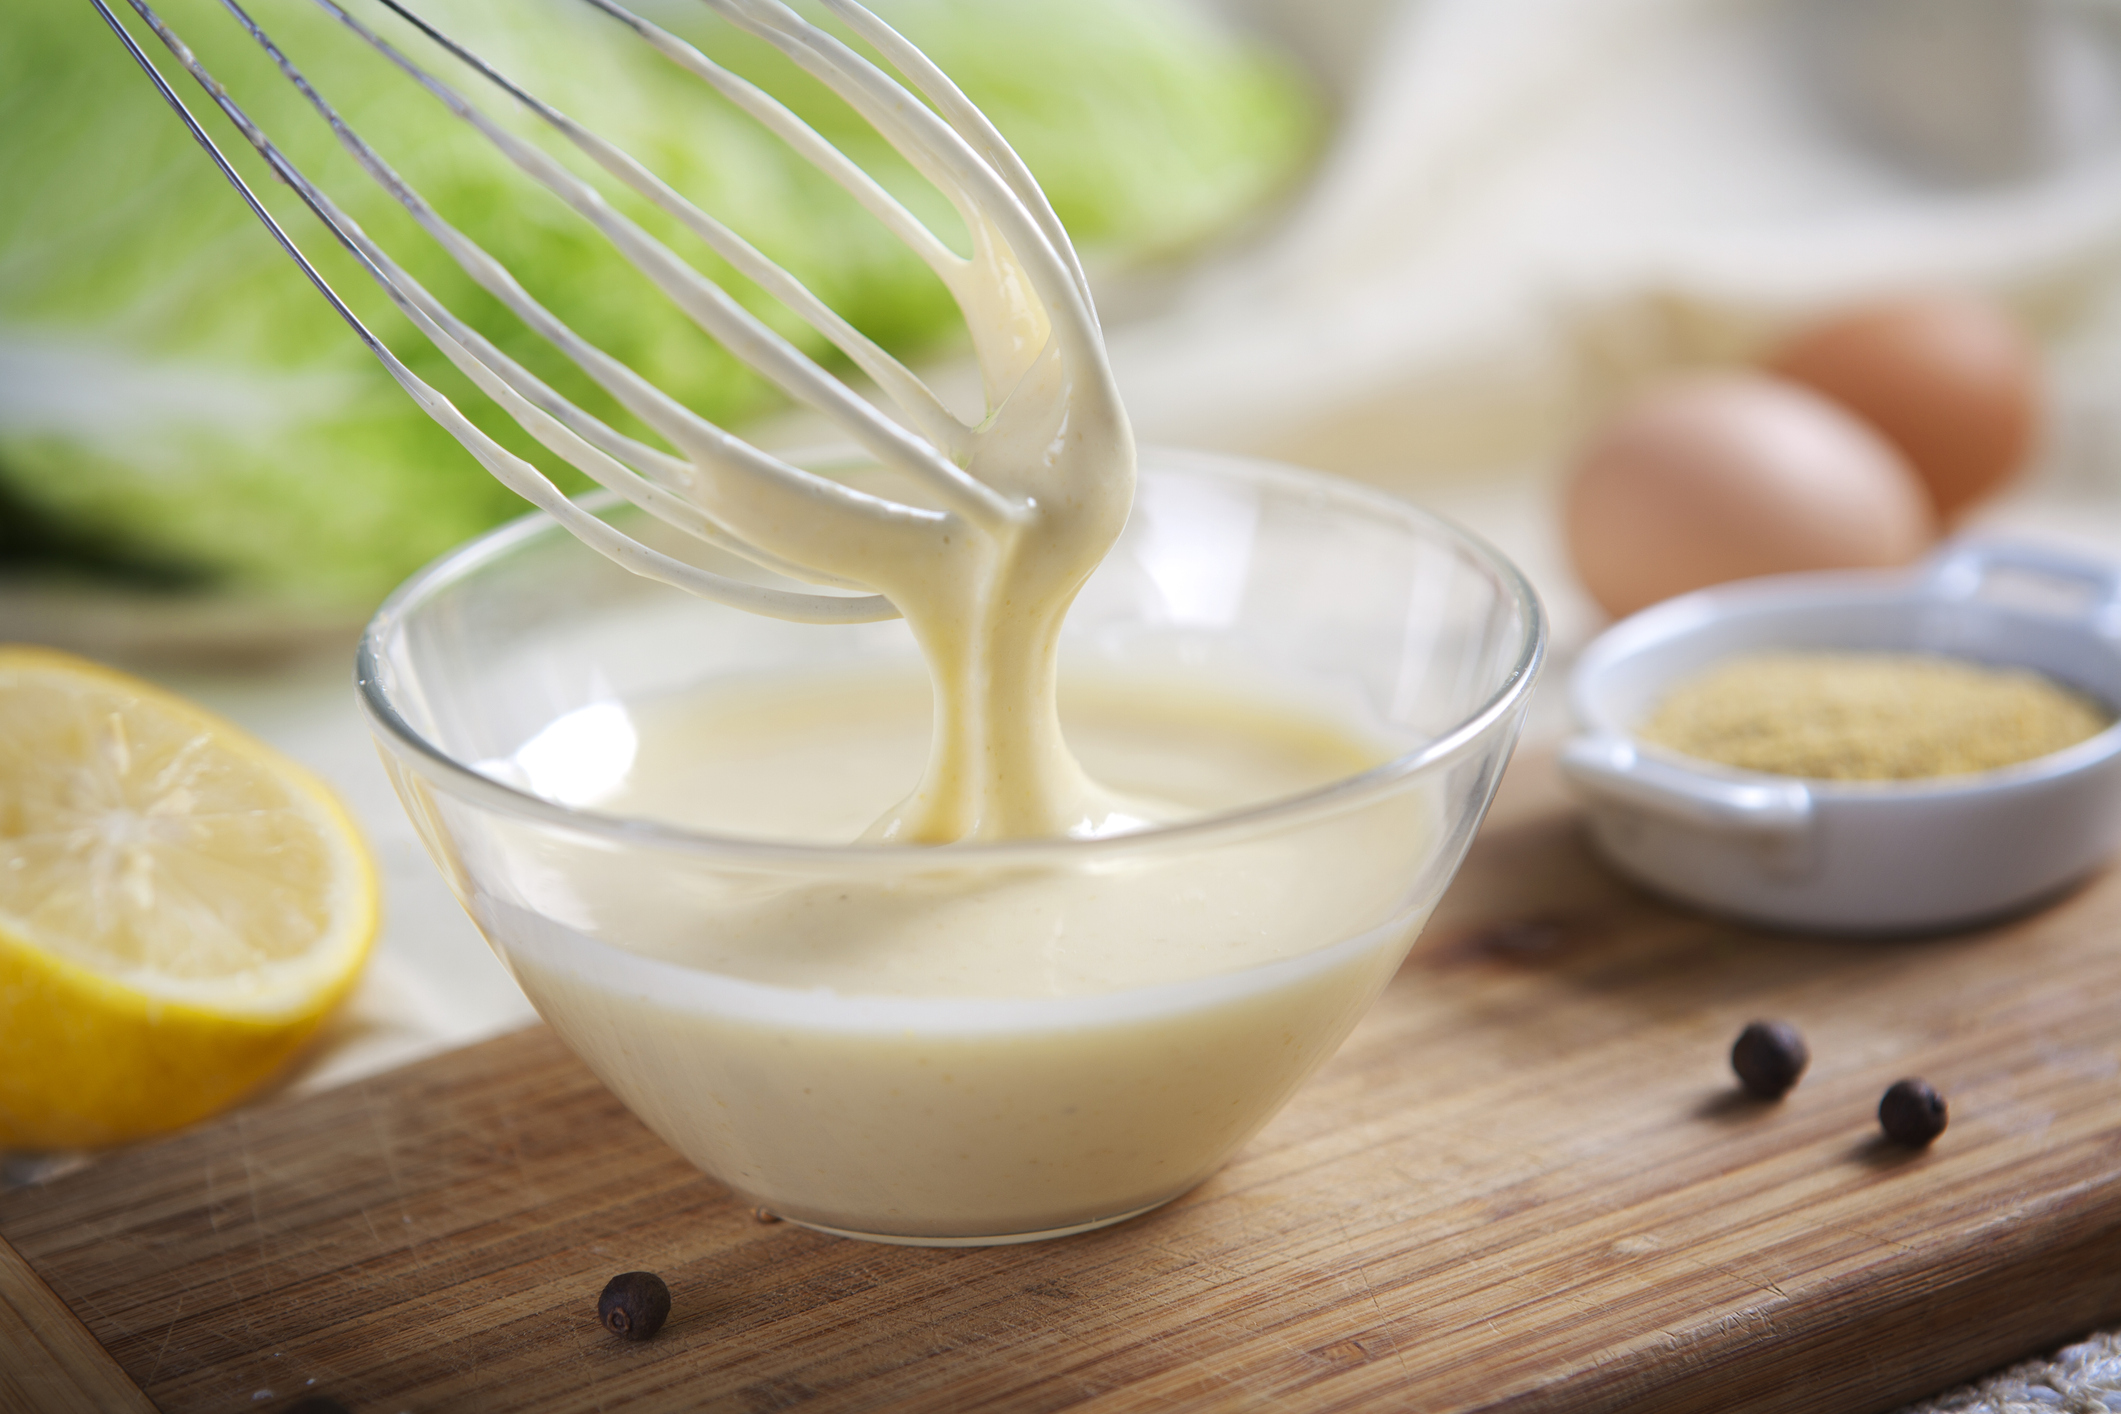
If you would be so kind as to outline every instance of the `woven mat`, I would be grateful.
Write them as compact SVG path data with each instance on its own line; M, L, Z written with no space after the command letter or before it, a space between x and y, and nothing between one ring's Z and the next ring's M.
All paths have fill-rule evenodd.
M2060 1350L2050 1357L2037 1358L1897 1412L1901 1414L2121 1414L2121 1333L2105 1333Z

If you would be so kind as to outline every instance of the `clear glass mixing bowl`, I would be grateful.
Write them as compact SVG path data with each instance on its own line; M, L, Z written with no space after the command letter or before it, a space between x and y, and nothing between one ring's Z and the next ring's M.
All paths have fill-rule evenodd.
M702 684L910 658L903 625L791 625L708 604L619 570L540 516L512 524L442 559L401 588L372 621L359 653L359 690L398 792L457 895L547 1023L644 1122L747 1203L847 1236L933 1244L995 1243L1061 1235L1126 1219L1181 1194L1218 1168L1338 1045L1392 975L1461 860L1515 740L1544 644L1542 613L1525 579L1490 547L1413 507L1367 488L1282 467L1195 454L1147 452L1130 524L1068 617L1061 672L1239 684L1333 719L1383 746L1384 763L1319 789L1216 816L1115 837L939 847L817 847L717 836L595 810L596 780L626 771L635 709ZM902 908L985 906L996 948L1052 948L1114 906L1195 911L1200 926L1173 932L1179 972L1154 984L1087 995L872 995L754 980L685 964L670 938L765 896L824 888L870 891ZM1301 920L1272 961L1232 969L1215 961L1231 911L1200 908L1204 869ZM526 788L523 760L571 741L570 768ZM599 512L662 549L680 549L631 507Z

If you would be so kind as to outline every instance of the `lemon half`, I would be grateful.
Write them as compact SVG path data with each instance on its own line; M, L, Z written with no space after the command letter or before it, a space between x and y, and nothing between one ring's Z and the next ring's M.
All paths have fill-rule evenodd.
M351 819L320 780L231 724L154 686L61 652L0 644L0 1147L65 1148L110 1144L176 1128L220 1110L271 1076L355 982L378 928L374 864Z

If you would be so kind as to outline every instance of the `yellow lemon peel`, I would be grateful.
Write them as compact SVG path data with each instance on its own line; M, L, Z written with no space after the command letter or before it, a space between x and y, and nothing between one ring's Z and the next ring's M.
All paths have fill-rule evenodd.
M374 864L354 824L323 782L235 726L164 690L85 660L43 648L0 645L0 1147L75 1148L121 1142L180 1127L223 1109L268 1079L315 1030L356 981L378 928Z

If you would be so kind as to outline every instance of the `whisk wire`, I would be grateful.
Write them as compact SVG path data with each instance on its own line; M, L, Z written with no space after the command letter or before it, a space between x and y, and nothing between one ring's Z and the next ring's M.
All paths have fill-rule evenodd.
M823 0L824 4L904 74L956 130L967 138L981 159L995 170L1024 206L1067 267L1094 325L1097 320L1089 283L1076 252L1050 202L1022 160L985 115L938 66L910 42L859 4L846 0Z
M356 315L264 206L104 0L90 0L211 160L284 250L406 393L504 485L547 513L586 544L632 571L690 593L768 616L814 622L867 622L896 617L896 608L880 595L819 595L781 589L713 572L642 545L575 504L533 465L509 452L463 415L447 397L420 378ZM144 0L128 0L133 10L266 162L278 180L287 184L424 335L461 369L478 362L397 280L403 272L275 146L183 41Z
M803 526L804 514L823 507L870 520L880 533L892 519L930 519L933 515L871 496L768 458L699 416L584 339L526 291L507 269L443 218L345 122L235 0L222 1L329 125L350 154L472 277L646 422L690 457L745 479L751 492L769 497L776 524ZM841 414L842 425L866 434L871 451L903 466L896 453L910 445L935 461L934 450L889 422L633 223L611 210L600 195L538 151L494 125L446 85L421 69L329 0L314 3L383 53L513 161L582 215L706 331L793 393L822 392L832 396L826 411ZM956 478L998 503L995 493L951 466ZM799 548L790 557L803 563Z
M395 0L380 2L551 126L599 166L689 228L735 268L825 336L904 411L947 458L963 455L969 430L904 365L855 328L801 282L730 229L690 202L624 151L515 84L486 61ZM924 226L858 167L821 140L779 102L693 51L698 63L714 75L716 88L790 141L798 128L809 134L822 155L819 165L838 168L833 177L928 263L953 256ZM616 7L600 7L658 48L684 43Z
M601 191L541 148L510 131L335 0L312 0L585 221L702 330L790 395L834 420L880 463L910 478L936 505L911 505L796 467L757 449L684 405L572 329L487 251L451 223L361 137L237 0L220 2L326 124L349 155L466 273L677 452L676 456L622 433L559 393L445 306L294 165L146 1L127 2L267 163L441 353L544 447L659 520L762 567L810 583L860 591L864 557L919 547L959 526L1002 537L1030 520L1034 504L1004 494L967 470L1041 345L1116 408L1084 272L1048 202L997 131L923 54L854 0L824 2L934 105L932 109L863 56L774 0L705 0L724 19L764 39L837 93L952 204L972 238L969 256L954 251L871 176L778 100L614 0L584 0L758 120L862 205L936 274L968 314L1000 315L1014 331L988 346L973 323L988 395L987 421L971 426L952 413L925 383L786 270L619 148L518 84L397 0L378 1L525 109L596 167L662 211L839 350L901 411L911 429L886 415L606 199ZM881 594L808 594L717 574L641 545L569 501L540 469L501 447L367 329L256 198L106 3L91 1L271 233L401 385L495 476L621 565L700 595L780 617L845 623L895 616ZM855 542L871 547L836 570Z
M832 35L803 20L779 0L705 0L719 14L768 41L839 94L955 205L976 239L982 219L991 219L1024 271L1078 365L1086 369L1102 365L1100 333L1079 267L1057 253L1071 248L1054 221L1052 234L1042 227L1013 185L984 161L958 129L915 100L899 85ZM903 51L914 48L853 0L840 0L833 8L875 34L889 33ZM614 0L588 0L602 10L619 9ZM999 135L982 118L978 125L999 144ZM955 290L957 281L940 271Z

